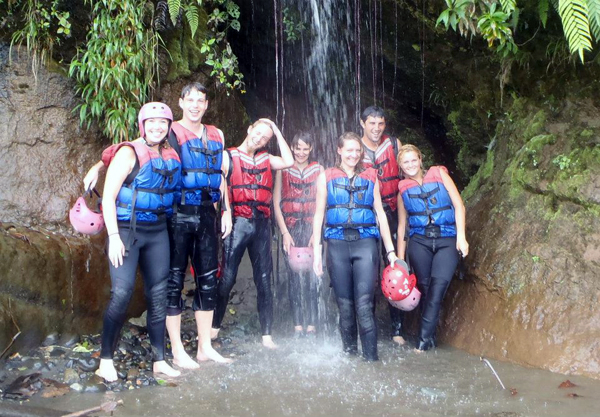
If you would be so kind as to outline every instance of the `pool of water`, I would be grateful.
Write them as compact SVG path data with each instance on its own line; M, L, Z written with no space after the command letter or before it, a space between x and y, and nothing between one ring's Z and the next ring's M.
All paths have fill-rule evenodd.
M578 386L570 388L558 388L567 376L535 369L530 369L507 363L491 361L507 389L503 390L489 368L477 357L447 346L425 353L416 353L411 348L394 346L388 339L379 342L380 362L371 363L341 353L341 344L337 338L313 341L289 339L280 341L279 349L272 351L265 349L257 342L242 342L236 346L237 359L231 366L204 362L198 371L186 371L182 377L173 380L175 386L163 386L106 394L83 394L71 393L63 397L51 399L34 398L29 404L59 409L75 411L99 405L108 399L122 399L125 404L113 412L115 416L388 416L439 416L443 415L504 416L597 416L600 403L600 381L574 376L567 378Z

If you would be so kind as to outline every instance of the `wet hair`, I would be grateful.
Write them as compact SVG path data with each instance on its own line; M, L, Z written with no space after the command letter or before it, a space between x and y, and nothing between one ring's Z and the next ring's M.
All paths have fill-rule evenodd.
M301 131L297 133L296 133L293 138L291 143L291 147L295 147L297 146L299 141L302 141L312 148L313 144L313 136L310 132L306 131Z
M386 115L385 111L381 108L377 106L370 106L363 110L363 111L361 115L361 120L366 123L367 118L370 117L375 117L373 118L380 117L386 119Z
M364 154L364 150L360 136L354 132L345 132L340 136L338 140L337 147L339 149L343 148L343 147L347 141L356 141L360 146L361 152L358 163L355 167L355 174L358 174L364 170L363 163ZM337 157L336 167L341 168L341 157L338 153Z
M398 152L396 159L397 162L401 171L403 171L402 170L400 166L401 159L403 155L409 152L415 152L421 161L421 169L422 167L422 163L423 159L422 154L418 147L414 145L410 144L406 144L402 146L401 146Z
M186 85L182 88L180 97L183 99L189 94L193 91L195 90L201 93L205 94L206 98L208 98L208 90L204 85L199 82L195 82Z
M260 124L263 124L271 128L271 126L270 124L259 119L260 120L255 121L251 126L251 128L253 128Z

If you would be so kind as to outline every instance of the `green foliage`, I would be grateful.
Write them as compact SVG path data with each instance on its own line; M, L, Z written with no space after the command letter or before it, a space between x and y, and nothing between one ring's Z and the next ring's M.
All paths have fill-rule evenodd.
M153 86L158 63L157 54L160 38L154 31L144 26L144 19L151 9L146 8L146 0L86 0L92 7L93 22L89 30L85 47L80 49L76 58L71 62L69 73L77 82L77 91L84 100L78 107L81 122L89 127L93 119L102 121L103 131L114 143L135 138L137 134L137 112L148 96L149 90Z
M520 10L515 0L445 0L446 7L441 13L437 20L437 24L443 24L447 30L451 28L465 36L469 34L480 36L488 42L488 46L496 51L503 57L507 57L517 54L519 50L514 39L514 34L519 24ZM592 36L596 41L600 41L600 0L531 0L521 6L526 8L537 2L537 15L541 26L546 28L551 4L561 20L565 36L571 54L577 54L583 63L585 58L584 53L592 50ZM526 28L530 23L524 22L522 27Z
M71 33L70 13L67 11L61 11L60 6L61 0L23 0L21 1L9 2L9 7L12 7L11 11L21 14L23 24L22 28L14 31L11 40L11 50L14 45L20 46L25 42L27 49L32 54L32 72L37 80L37 72L40 64L45 64L48 58L51 57L54 47L59 44L64 37L69 37Z
M558 156L554 158L552 162L561 170L566 170L570 168L572 164L572 162L569 156L563 155L558 155Z
M294 42L298 40L301 34L306 28L305 24L301 21L297 11L293 11L288 7L283 8L283 19L284 31L286 34L286 40L290 42Z

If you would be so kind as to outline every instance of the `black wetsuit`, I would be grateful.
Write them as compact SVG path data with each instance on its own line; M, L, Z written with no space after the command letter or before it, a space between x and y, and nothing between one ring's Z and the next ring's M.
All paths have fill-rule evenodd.
M220 328L224 317L232 288L235 284L239 265L247 248L252 265L254 282L257 289L257 305L262 335L270 335L273 318L273 297L271 287L272 258L271 253L271 224L270 219L258 216L257 218L234 217L232 233L224 240L223 273L218 282L217 301L212 327L216 329Z
M166 221L163 216L162 221L155 223L137 223L134 240L123 259L123 264L116 269L109 261L111 280L111 297L104 315L103 325L101 359L112 359L126 315L127 309L133 293L137 268L139 263L144 283L144 291L147 302L147 328L152 346L153 361L165 360L165 329L167 281L169 273L169 240ZM128 242L131 231L129 222L118 222L120 238L124 242Z

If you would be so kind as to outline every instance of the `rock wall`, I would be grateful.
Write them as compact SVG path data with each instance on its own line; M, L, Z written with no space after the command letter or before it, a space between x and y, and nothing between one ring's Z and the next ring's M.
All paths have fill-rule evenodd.
M508 117L497 126L495 146L488 153L487 160L463 194L466 199L468 215L467 223L471 253L467 260L468 280L453 283L446 298L445 313L441 328L443 341L474 353L558 372L600 377L600 232L600 102L583 91L574 90L570 98L542 105L532 100L517 99L507 111Z

